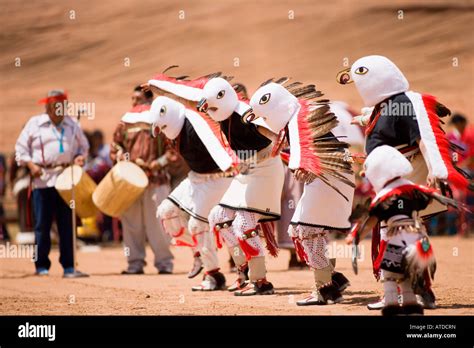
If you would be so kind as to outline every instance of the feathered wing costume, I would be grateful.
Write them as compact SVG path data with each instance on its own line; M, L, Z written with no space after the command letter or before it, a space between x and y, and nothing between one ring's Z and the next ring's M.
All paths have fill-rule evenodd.
M256 116L263 118L269 128L280 135L274 150L278 151L286 139L290 145L289 168L294 171L297 178L305 182L304 193L297 205L289 231L298 253L315 272L315 290L312 295L297 303L300 305L319 305L328 303L328 301L337 302L342 299L340 292L349 282L343 277L338 286L332 277L334 267L326 255L326 246L328 242L328 232L334 230L346 230L350 228L349 217L351 212L354 189L354 177L351 167L352 160L347 149L348 145L333 135L330 131L338 124L337 117L330 111L329 100L317 99L323 95L312 85L304 85L298 82L288 83L287 77L276 80L267 80L252 96L250 103ZM333 214L336 209L339 214Z
M360 58L350 68L339 73L338 81L343 84L354 82L358 91L367 107L375 107L369 121L368 134L370 139L370 130L374 128L382 113L395 119L400 116L407 117L414 115L419 131L419 135L425 149L423 156L426 163L424 171L426 175L430 169L432 175L438 179L446 181L458 188L463 190L469 187L473 189L468 176L456 167L450 154L450 144L441 126L442 122L439 118L447 116L451 113L446 107L438 102L434 96L410 91L408 81L398 67L386 57L374 55ZM416 173L412 173L412 179L419 184L423 184L427 177L418 177ZM408 102L390 104L395 95L402 101L405 95ZM407 152L406 156L410 156L412 162L420 157L412 156L412 152ZM404 129L394 129L401 134ZM416 163L412 164L416 167Z
M417 93L412 91L407 91L405 94L410 100L413 106L420 131L421 138L424 142L432 173L436 178L447 181L460 189L465 189L470 185L467 177L455 167L450 151L450 141L446 138L444 130L441 127L441 122L436 110L438 103L435 97L429 95Z
M188 164L191 170L188 175L159 206L157 213L161 220L165 230L175 241L177 245L189 246L199 251L206 273L201 284L192 288L196 290L219 290L225 288L225 278L219 271L219 266L216 247L207 220L210 211L230 185L232 172L228 171L233 167L235 158L229 148L222 143L214 122L205 116L187 109L181 104L167 97L159 96L153 101L150 112L154 126L153 130L158 128L170 139L175 141L177 149Z

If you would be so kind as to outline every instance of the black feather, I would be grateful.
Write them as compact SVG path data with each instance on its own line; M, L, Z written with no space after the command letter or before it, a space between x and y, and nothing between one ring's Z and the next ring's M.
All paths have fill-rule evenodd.
M164 74L170 70L176 68L180 67L177 65L172 65L168 67L162 72Z

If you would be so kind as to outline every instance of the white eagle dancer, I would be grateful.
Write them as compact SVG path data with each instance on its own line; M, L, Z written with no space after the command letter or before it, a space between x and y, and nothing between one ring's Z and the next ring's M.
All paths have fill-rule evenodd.
M243 122L243 118L251 116L251 109L241 93L242 85L233 86L218 73L209 78L198 79L184 83L173 81L161 75L148 83L155 87L158 94L164 93L179 100L185 99L200 112L208 114L214 121L218 122L224 139L238 156L238 174L220 200L219 204L214 207L209 216L209 222L215 233L218 247L225 242L238 269L238 279L228 288L237 296L264 295L274 293L273 285L266 279L265 249L260 236L264 235L269 253L276 257L277 249L272 222L280 218L280 203L284 177L283 163L276 152L272 151L276 134L272 133L263 122L249 123Z
M196 248L200 253L205 271L204 279L202 283L192 289L208 291L225 289L225 277L219 270L216 246L208 224L207 216L212 208L219 200L232 182L232 170L234 159L231 152L221 141L212 122L196 112L186 109L184 105L164 96L159 96L153 101L150 112L154 130L157 126L169 139L173 140L178 151L191 169L188 175L158 207L157 214L163 224L165 231L175 240L176 244Z
M349 217L351 213L354 190L354 176L351 166L351 157L347 149L350 145L340 140L330 132L338 123L336 116L330 110L329 100L315 100L323 94L316 90L314 85L304 85L298 82L285 85L289 79L283 78L274 82L270 80L264 83L252 96L250 103L256 116L262 118L274 132L280 132L280 139L288 138L290 146L289 168L295 171L296 178L305 182L303 195L298 203L289 228L289 233L301 258L305 260L314 272L315 288L310 296L296 303L300 305L323 305L329 302L338 302L342 300L341 291L348 285L348 281L341 273L337 273L337 279L333 278L334 266L326 253L329 232L338 231L349 231L350 227Z

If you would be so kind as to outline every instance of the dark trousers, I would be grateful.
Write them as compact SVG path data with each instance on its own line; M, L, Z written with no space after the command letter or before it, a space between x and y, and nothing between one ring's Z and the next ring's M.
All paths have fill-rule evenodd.
M37 258L35 263L36 269L41 268L49 269L51 264L49 258L49 254L51 247L51 242L50 233L53 220L55 219L59 235L60 256L59 261L64 268L74 267L73 254L72 225L71 216L72 212L68 205L64 202L55 188L43 188L41 189L34 189L32 193L34 213L35 217L35 237L37 248Z

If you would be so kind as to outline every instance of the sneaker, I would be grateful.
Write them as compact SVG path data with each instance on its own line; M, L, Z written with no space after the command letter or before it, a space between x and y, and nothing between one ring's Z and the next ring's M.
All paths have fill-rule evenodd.
M369 303L367 306L368 310L381 310L385 305L385 301L384 297L381 297L380 300L374 303Z
M310 295L303 299L296 302L297 306L301 306L320 305L325 305L328 303L327 302L323 300L317 292L312 292Z
M194 256L194 260L192 269L189 272L187 276L190 280L191 279L197 276L203 269L203 263L199 255L195 255L197 256Z
M68 268L64 269L63 279L64 278L82 278L89 277L89 275L85 273L78 271L71 267L72 268Z
M139 275L144 274L144 273L143 269L136 270L126 269L128 270L124 270L120 273L123 275Z
M275 293L273 285L265 279L264 279L253 282L249 282L243 289L235 291L234 294L236 296L243 296L266 295L270 295Z
M380 297L382 298L377 302L368 304L367 307L370 310L380 310L385 306L385 302L384 297ZM402 302L402 296L400 295L398 295L398 303L401 304Z
M335 287L331 282L315 291L307 297L297 302L297 306L321 305L333 304L341 302L343 299L342 295L339 291L336 286Z
M432 290L431 289L427 289L422 292L418 295L417 294L417 299L419 299L420 304L426 309L435 309L436 307L436 299L434 294Z
M45 268L38 268L35 273L35 275L42 276L48 276L49 274L49 270Z
M240 267L240 271L238 268L237 271L237 275L238 275L237 279L233 282L231 286L228 287L228 292L232 292L243 289L244 288L248 285L248 266L249 265L245 264Z
M333 285L337 288L339 292L343 292L346 288L350 286L350 281L340 272L334 272L331 277Z
M227 289L225 285L226 281L225 277L221 272L217 271L206 272L204 276L203 281L199 285L192 287L192 291L211 291L223 290Z

